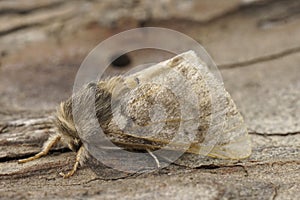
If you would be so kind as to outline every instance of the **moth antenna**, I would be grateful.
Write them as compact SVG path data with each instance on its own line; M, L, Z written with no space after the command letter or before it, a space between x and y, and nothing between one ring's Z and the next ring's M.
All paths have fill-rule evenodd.
M59 142L61 138L62 137L58 134L55 134L48 138L48 139L44 144L42 150L42 151L31 157L24 159L22 159L18 160L18 163L23 163L35 160L42 157L43 156L47 155L53 146Z
M155 161L158 168L160 168L160 163L157 157L157 156L154 155L151 151L152 150L147 149L146 150L151 156L151 158L152 156Z
M82 153L84 149L84 148L83 144L79 149L76 156L76 160L74 165L73 166L72 170L70 171L66 174L65 174L62 172L58 173L62 176L64 177L62 178L68 178L74 174L76 172L79 165L80 161L82 157Z

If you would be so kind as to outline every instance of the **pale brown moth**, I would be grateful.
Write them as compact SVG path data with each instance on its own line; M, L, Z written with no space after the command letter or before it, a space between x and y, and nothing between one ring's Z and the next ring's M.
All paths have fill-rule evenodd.
M251 153L251 147L250 142L245 124L233 101L221 82L215 78L206 65L193 51L189 51L130 75L114 77L89 84L66 101L61 103L57 111L55 122L58 131L46 141L41 152L30 158L19 160L20 163L31 161L46 155L56 143L61 142L68 145L71 150L77 153L76 160L72 170L66 174L60 173L65 178L72 176L80 165L89 157L90 150L84 146L83 138L89 137L79 132L73 117L72 98L84 105L89 97L90 91L94 92L95 100L96 117L105 135L116 145L129 150L145 150L152 156L158 167L160 167L159 161L152 152L158 149L165 148L171 151L177 151L184 150L188 153L223 159L241 159L249 157ZM88 129L90 121L86 121L79 128L84 130ZM80 110L79 114L90 115L86 110ZM111 105L117 103L115 107Z

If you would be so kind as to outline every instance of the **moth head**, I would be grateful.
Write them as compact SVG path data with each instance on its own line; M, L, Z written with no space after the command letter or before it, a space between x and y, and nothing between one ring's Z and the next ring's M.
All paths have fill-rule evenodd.
M66 101L61 103L57 110L55 122L57 128L59 132L62 136L64 143L68 144L69 148L75 151L80 147L82 143L80 138L80 134L87 134L85 133L79 133L76 128L74 120L73 114L78 115L76 119L79 120L79 124L76 126L86 126L86 129L92 120L85 120L95 115L90 111L88 105L94 106L95 111L98 122L102 126L106 124L110 121L112 117L111 106L111 91L119 80L119 78L115 78L104 81L101 81L97 83L92 82L88 84L76 93ZM75 101L77 102L76 109L73 108L73 103Z
M72 101L73 100L69 99L66 101L61 103L57 110L57 112L55 120L55 124L59 133L62 135L62 141L67 144L72 151L76 151L80 148L81 144L81 142L77 131L74 122L72 114Z

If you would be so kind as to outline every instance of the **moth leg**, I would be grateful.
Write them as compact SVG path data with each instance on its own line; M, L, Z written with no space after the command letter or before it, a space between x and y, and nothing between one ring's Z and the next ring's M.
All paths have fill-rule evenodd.
M74 174L77 170L79 164L82 157L82 154L84 150L84 146L81 146L77 152L76 159L75 163L71 171L70 171L66 174L62 173L64 172L58 173L62 176L64 177L62 178L68 178Z
M155 161L158 168L160 168L160 163L157 157L148 149L146 149L148 153L149 153L152 158L153 156L153 158Z
M31 157L24 159L22 159L18 160L18 163L23 163L27 162L32 161L41 157L48 154L51 148L60 141L61 137L59 134L57 134L52 136L44 143L42 151Z

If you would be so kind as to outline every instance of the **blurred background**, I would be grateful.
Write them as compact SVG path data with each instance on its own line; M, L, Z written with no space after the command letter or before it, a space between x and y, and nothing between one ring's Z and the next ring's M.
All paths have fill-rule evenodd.
M71 93L75 75L82 61L97 44L115 34L132 28L153 26L173 29L188 35L203 45L220 69L227 89L233 97L252 131L269 132L294 131L300 129L299 118L299 92L300 34L300 0L232 0L228 1L214 0L154 0L150 1L134 0L28 0L24 1L12 0L0 0L0 119L7 119L16 114L44 115L44 113L52 112L60 101L65 100ZM151 60L154 55L165 59L171 57L166 52L146 50L128 53L112 63L108 72L112 74L123 72L136 65Z

